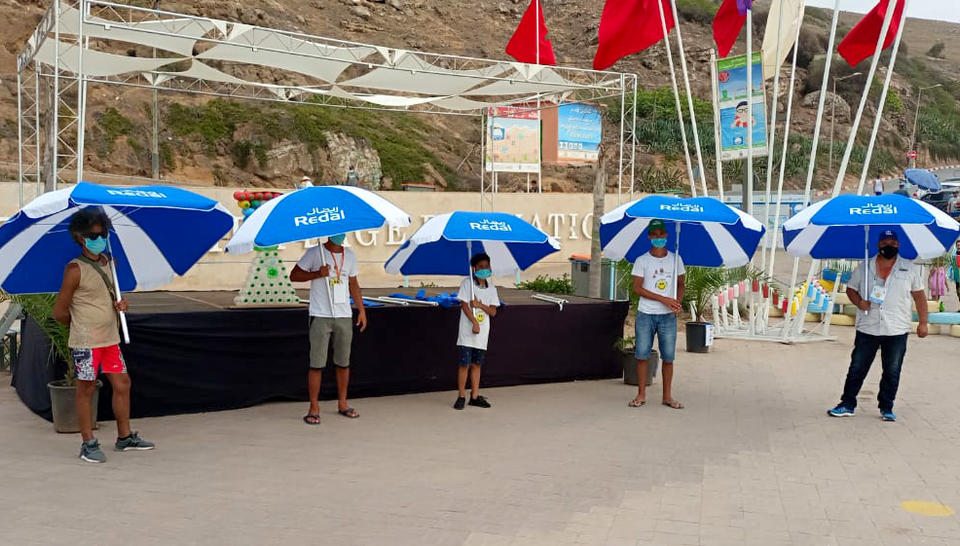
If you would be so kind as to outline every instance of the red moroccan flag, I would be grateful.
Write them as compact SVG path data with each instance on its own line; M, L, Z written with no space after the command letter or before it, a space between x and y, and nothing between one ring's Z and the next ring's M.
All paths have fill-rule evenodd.
M626 56L643 51L663 39L664 35L657 0L607 0L603 10L599 27L599 42L593 65L596 70L606 70L618 60ZM671 13L670 0L660 0L668 33L674 26L674 20Z
M557 65L551 41L546 38L548 31L539 0L532 0L513 35L506 47L506 52L520 62L529 63L535 63L547 65ZM538 32L539 34L539 60L538 57Z
M717 48L719 57L723 58L729 54L739 36L746 19L746 11L752 7L752 0L725 0L717 11L712 25L714 38Z
M840 43L838 49L839 54L847 61L850 66L854 66L873 55L878 41L890 0L881 0L870 12L865 15ZM905 1L899 1L896 5L892 20L883 45L884 49L892 45L895 39L902 18Z

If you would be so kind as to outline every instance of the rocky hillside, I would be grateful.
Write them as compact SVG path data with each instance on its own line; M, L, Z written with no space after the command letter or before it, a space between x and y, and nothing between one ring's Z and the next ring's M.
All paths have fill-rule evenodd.
M161 94L161 173L164 178L210 184L287 186L304 174L332 182L344 177L348 164L356 164L368 185L429 181L451 189L475 189L479 175L479 124L474 119L221 100L185 95ZM527 4L526 0L259 0L243 3L231 0L161 0L163 9L394 47L504 59L503 49ZM893 172L903 165L913 121L916 88L940 82L944 86L924 95L926 122L920 123L930 162L960 158L960 114L956 114L960 85L954 78L960 57L956 26L910 20L905 33L907 55L899 59L879 150L872 164L879 172ZM92 171L141 176L150 176L150 92L117 87L92 86L89 95L90 114L86 159ZM669 84L662 45L621 61L614 69L638 73L645 90L638 95L639 185L649 190L682 185L683 163L672 97L662 89ZM2 0L0 7L0 116L0 162L16 161L16 120L15 57L50 1ZM811 92L818 88L828 21L826 14L812 9L804 26L799 53L801 67L795 102L799 109L788 161L788 175L792 184L802 183L816 102ZM544 8L559 64L586 68L591 65L602 2L598 0L548 0ZM688 57L702 133L712 134L709 100L709 47L713 46L709 26L717 4L712 0L678 0ZM851 108L862 92L862 79L852 78L837 87L837 140L845 140ZM585 189L592 178L587 169L551 169L544 172L546 187L558 191ZM764 3L758 2L757 38L764 32ZM741 176L743 166L730 162L728 179ZM524 182L503 177L501 188L519 187ZM854 150L853 169L858 171L863 149ZM867 69L863 67L850 68L843 64L837 76ZM828 179L826 156L817 178ZM708 157L713 157L711 139L703 147ZM844 16L844 33L856 18ZM610 105L611 118L620 105ZM838 141L833 153L843 153Z

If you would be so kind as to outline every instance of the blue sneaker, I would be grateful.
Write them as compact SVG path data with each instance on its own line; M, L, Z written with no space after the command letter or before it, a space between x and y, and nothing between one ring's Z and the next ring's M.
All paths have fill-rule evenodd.
M841 417L854 416L855 410L847 407L842 404L838 404L836 407L827 411L827 414L833 417Z
M885 411L881 410L881 417L883 421L894 422L897 420L897 415L891 411Z

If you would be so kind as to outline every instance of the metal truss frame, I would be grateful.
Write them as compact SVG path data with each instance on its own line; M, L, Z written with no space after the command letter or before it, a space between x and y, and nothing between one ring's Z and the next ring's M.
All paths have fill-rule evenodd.
M451 96L467 95L471 100L484 101L484 107L466 111L449 110L428 102L414 106L379 105L360 101L383 90L352 89L349 93L340 92L336 82L323 81L309 82L310 76L296 75L305 84L284 86L249 81L225 82L157 70L106 76L84 73L84 56L87 51L116 50L116 45L93 30L85 37L84 29L96 28L141 33L146 36L193 40L198 45L241 45L259 50L350 64L355 73L385 68L428 74L450 75L451 71L477 71L475 89L498 82L540 87L536 97L552 108L559 104L620 98L618 197L628 189L634 195L636 101L627 99L627 94L636 95L637 75L576 68L537 65L444 54L402 50L249 25L102 0L54 0L18 57L18 124L19 142L18 175L21 197L24 183L35 182L40 192L83 178L87 88L90 83L122 86L239 99L424 114L480 117L484 136L489 129L483 118L487 107L499 104L531 104L533 97L522 94L489 96L460 93ZM481 208L493 207L493 196L498 190L495 176L485 177L481 152ZM54 62L48 65L35 58L46 40L53 40ZM229 41L229 31L239 24L250 39L244 45ZM411 54L417 58L421 68L410 70L400 63ZM70 8L69 16L77 23L64 27L64 8ZM503 70L488 76L480 71L502 66ZM398 92L397 97L418 97L418 93ZM172 63L193 57L170 57ZM68 68L67 58L72 58L77 66Z

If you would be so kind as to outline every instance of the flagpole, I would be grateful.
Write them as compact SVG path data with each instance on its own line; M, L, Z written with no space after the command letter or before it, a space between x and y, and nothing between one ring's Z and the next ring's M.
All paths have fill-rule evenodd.
M882 119L882 115L891 81L905 25L905 20L907 11L908 0L903 0L903 11L892 50L890 64L887 70L879 101L877 108L877 112L862 169L857 191L857 195L862 194L864 186L868 173L874 147ZM888 5L888 10L892 9Z
M791 123L798 54L798 43L804 15L804 3L800 2L797 17L796 33L793 44L793 54L786 111L786 115L781 158L779 169L776 203L773 232L773 240L768 267L768 277L773 278L780 226L783 189L785 174L786 159L789 149L790 123ZM763 323L767 323L769 316L769 303L770 295L769 290L764 307ZM777 58L779 63L779 54Z
M724 201L724 195L722 161L721 157L722 153L722 148L720 126L721 122L719 110L719 96L716 66L717 60L715 49L710 49L710 58L712 83L711 85L713 97L714 120L716 173L717 179L719 200Z
M752 6L747 8L746 19L746 26L747 34L746 38L747 48L746 66L747 82L747 131L746 182L747 186L746 191L746 197L744 205L744 211L748 214L753 214L753 125L754 121L753 112L753 66L752 59L753 55L752 32Z
M879 61L880 56L898 1L894 0L892 8L889 3L875 49L858 109L849 136L847 144L831 196L837 196L842 188L842 183L848 167L858 130Z
M704 196L708 195L707 187L701 150L701 146L692 96L689 76L687 66L676 4L676 0L670 0L672 15L674 19L679 51L681 69L684 80L684 84L690 115L692 130L693 135L702 191Z
M537 110L538 132L539 141L537 147L538 151L537 174L537 187L538 193L542 193L542 126L541 103L540 93L538 91L537 96ZM540 15L540 0L534 0L535 5L536 25L536 63L538 67L541 63L540 54L540 46L539 33L541 16ZM528 194L529 192L529 180L528 182Z
M670 73L671 81L680 128L687 170L691 188L691 196L697 197L697 192L695 180L693 173L689 149L686 138L686 132L683 119L683 114L679 96L678 86L675 71L665 18L665 14L663 8L663 0L657 0L663 36L663 40L665 45Z
M815 118L815 124L804 194L803 203L804 207L808 206L810 202L812 183L815 171L818 148L821 132L826 96L831 68L838 24L840 0L835 0L825 60L824 71L820 91L817 114ZM790 287L791 291L796 285L799 272L799 258L795 256L792 270ZM785 318L789 322L789 315Z
M766 174L763 225L767 226L769 219L774 156L773 151L776 141L776 116L779 97L780 63L779 65L783 26L783 7L781 2L778 19L778 26L775 53L777 63L774 68L774 78L769 119L769 141ZM764 248L761 254L761 270L766 269L768 249ZM776 248L776 233L772 233L774 242L769 245L771 254Z

